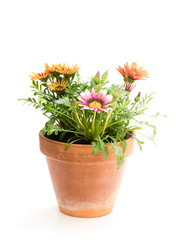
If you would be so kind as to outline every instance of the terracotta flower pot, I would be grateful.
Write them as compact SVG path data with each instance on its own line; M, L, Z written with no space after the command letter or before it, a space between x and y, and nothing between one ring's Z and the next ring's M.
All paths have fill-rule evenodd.
M107 160L103 160L103 154L98 153L92 156L92 150L91 145L86 145L72 144L65 152L64 150L67 144L65 143L54 141L47 138L40 133L39 135L41 152L46 155L48 165L52 182L54 188L60 211L66 214L77 217L97 217L105 215L111 212L118 192L124 170L128 156L133 152L134 143L134 139L131 138L127 139L127 147L125 153L125 161L120 169L116 169L116 160L111 146L108 146L109 154Z

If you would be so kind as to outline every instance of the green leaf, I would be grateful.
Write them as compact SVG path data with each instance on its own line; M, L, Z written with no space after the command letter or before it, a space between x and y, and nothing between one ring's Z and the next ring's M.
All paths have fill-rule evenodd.
M107 135L101 140L105 141L109 136L110 135Z
M123 105L123 110L125 106L126 107L131 101L132 100L128 100L126 101L125 101Z
M92 142L91 144L93 145L90 147L95 148L97 147L97 142Z
M94 151L93 149L92 154L95 154L97 151L97 149L100 154L103 150L103 154L104 160L106 160L109 154L109 151L107 147L99 135L96 139L96 142L92 142L92 148L94 148Z
M108 77L109 73L108 75L108 71L107 71L105 72L104 72L101 78L101 81L104 83Z
M52 130L47 130L47 135L52 135L54 131L54 129L50 129Z
M58 130L55 130L54 133L56 135L58 135Z
M117 162L117 169L119 169L122 165L124 161L124 157L125 156L121 155L119 157L118 155Z
M48 127L49 127L53 126L55 122L55 118L50 118L50 120L46 122L45 126Z
M81 139L77 139L73 141L69 143L68 143L64 150L65 152L70 146L71 145L76 142L80 140Z
M109 151L106 145L104 145L103 150L103 154L104 160L106 160L109 154Z
M98 144L97 147L99 153L103 152L102 151L102 148L100 144Z
M40 131L44 136L46 133L46 128L44 128Z
M141 152L142 150L142 148L141 144L138 143L138 145L140 149Z
M42 95L44 93L40 91L38 91L33 94L35 95Z
M65 136L67 133L68 132L62 132L60 135L59 139L62 140Z
M142 150L142 144L144 144L144 141L142 141L135 137L135 138L140 149L141 152Z
M94 148L92 152L93 155L97 153L98 148L97 145L98 145L97 142L92 142L91 144L93 145L90 147Z
M126 130L121 127L118 127L117 130L116 137L118 140L122 140L126 134Z
M131 126L127 129L130 131L142 130L142 127L138 126Z
M97 153L97 147L93 149L92 153L93 155Z
M127 145L127 141L124 139L122 142L122 146L123 154L125 152Z
M37 109L38 109L42 107L42 105L38 104L34 107Z
M60 104L62 104L66 106L71 106L70 100L67 98L60 98L60 99L55 101L55 103Z
M121 153L121 148L116 144L115 143L111 143L112 149L113 147L114 156L117 157L117 169L119 169L122 165L124 161L124 156L122 152Z

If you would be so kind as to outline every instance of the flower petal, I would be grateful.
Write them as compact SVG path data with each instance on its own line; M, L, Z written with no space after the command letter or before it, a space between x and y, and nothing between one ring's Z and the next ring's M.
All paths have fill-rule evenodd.
M101 112L101 110L106 112L110 109L112 109L108 106L111 104L107 104L111 102L113 98L110 94L106 95L107 94L107 90L100 89L99 93L96 93L94 88L93 87L91 92L87 90L85 92L81 93L79 97L77 98L81 101L77 103L81 106L83 107L80 109L86 109L95 111L99 113ZM99 107L93 108L89 107L89 104L92 99L92 102L95 101L99 102L101 104L101 108Z

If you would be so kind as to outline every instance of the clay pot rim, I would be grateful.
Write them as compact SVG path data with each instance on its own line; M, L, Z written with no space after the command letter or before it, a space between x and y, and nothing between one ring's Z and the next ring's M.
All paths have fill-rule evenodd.
M46 139L47 141L52 142L56 144L62 145L66 147L68 144L68 143L56 141L54 140L52 140L46 137L40 132L39 131L39 136L42 138ZM89 144L74 144L74 142L71 146L72 148L75 147L84 147L89 148L93 145ZM132 136L126 140L127 142L128 143L132 141L133 140ZM134 131L132 131L132 135L135 137L136 135ZM120 143L122 142L118 142L118 145L122 144ZM107 147L110 147L109 143L108 145L107 143Z

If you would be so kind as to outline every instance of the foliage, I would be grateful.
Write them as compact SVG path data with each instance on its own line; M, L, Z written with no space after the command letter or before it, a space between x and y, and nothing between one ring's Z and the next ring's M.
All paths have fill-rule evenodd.
M67 135L68 139L68 144L65 150L73 143L83 143L91 144L93 149L92 154L101 153L102 151L105 161L109 154L108 145L111 145L113 149L114 155L117 159L117 168L120 168L124 160L124 153L127 145L126 136L130 136L135 138L141 150L144 142L132 134L134 131L144 135L143 133L140 133L144 125L152 129L152 134L146 137L153 141L156 134L156 127L146 120L146 112L149 103L153 98L153 94L147 94L142 97L140 93L135 97L131 98L130 92L134 87L126 89L125 85L130 76L124 76L125 84L112 84L107 86L108 80L108 72L105 72L101 77L99 71L95 76L91 77L90 81L85 83L80 81L80 77L77 71L75 72L67 66L66 73L69 69L69 74L60 73L58 69L61 69L61 65L57 69L53 64L52 68L47 65L43 74L36 74L33 77L31 88L35 97L20 99L37 109L40 109L42 112L48 119L44 127L41 132L47 135L59 135L59 140L63 141ZM161 114L157 113L151 116L154 118ZM132 79L129 83L130 84L134 83L134 79ZM119 141L122 144L119 146Z

